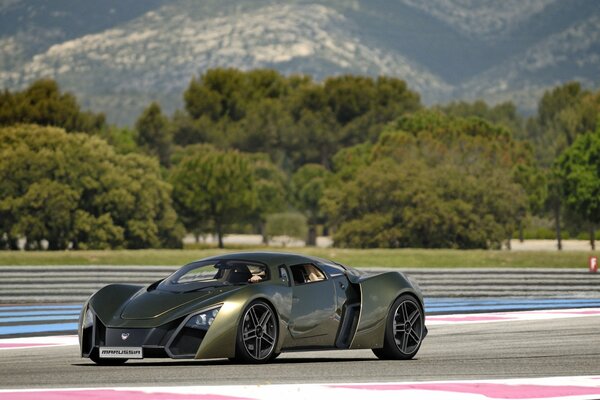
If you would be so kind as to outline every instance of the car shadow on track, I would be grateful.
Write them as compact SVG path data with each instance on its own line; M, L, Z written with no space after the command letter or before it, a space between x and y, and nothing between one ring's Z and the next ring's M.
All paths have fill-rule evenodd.
M231 365L248 366L249 364L240 363L223 359L216 360L190 360L156 361L130 361L120 366L125 367L144 367L167 366L173 367L182 366L212 366ZM369 361L378 362L378 360L373 358L360 357L352 358L330 358L320 357L318 358L287 358L274 360L266 364L257 364L260 365L273 365L278 364L282 365L289 364L322 363L362 362ZM97 365L92 362L71 363L72 366L85 367L105 367L101 365ZM116 366L109 366L113 368Z

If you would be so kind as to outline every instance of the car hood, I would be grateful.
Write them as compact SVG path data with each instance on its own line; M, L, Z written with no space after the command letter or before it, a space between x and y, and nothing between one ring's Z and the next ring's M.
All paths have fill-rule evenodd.
M233 288L219 288L185 293L177 293L159 290L148 291L144 290L137 293L127 302L121 310L121 318L127 320L138 320L158 318L170 312L194 302L199 302L221 294Z

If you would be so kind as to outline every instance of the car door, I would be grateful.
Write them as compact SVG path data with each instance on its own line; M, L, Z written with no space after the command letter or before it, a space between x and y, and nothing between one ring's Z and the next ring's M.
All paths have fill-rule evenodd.
M336 305L335 318L340 322L335 344L337 348L348 348L351 343L358 321L360 309L360 288L350 282L346 273L346 269L342 265L323 263L319 263L318 265L328 276L332 282L335 289L336 297Z
M340 320L336 316L336 295L333 280L324 273L322 269L313 264L301 264L291 266L293 285L292 289L293 293L291 316L289 325L289 329L292 340L289 347L333 347Z

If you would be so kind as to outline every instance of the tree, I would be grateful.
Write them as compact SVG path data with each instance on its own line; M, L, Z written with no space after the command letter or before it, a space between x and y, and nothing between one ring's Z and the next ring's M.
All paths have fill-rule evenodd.
M271 214L266 217L266 234L270 237L279 236L286 237L283 242L284 247L288 244L291 239L301 239L306 238L307 230L306 217L300 213L288 212L280 213Z
M515 182L519 184L524 189L527 196L527 207L519 211L520 218L518 222L519 234L519 239L522 243L524 240L523 228L525 216L528 212L534 215L542 215L549 196L548 189L549 191L548 178L544 171L537 167L533 162L516 164L513 173Z
M324 222L325 216L321 209L321 200L330 172L320 165L316 164L306 164L296 171L292 177L291 185L294 198L294 203L298 209L306 216L308 225L308 234L306 244L310 246L316 245L317 228L317 224Z
M223 236L229 224L249 219L252 215L256 206L257 199L251 162L248 157L236 151L211 151L185 157L173 169L171 175L171 181L173 185L173 196L176 208L189 224L205 221L210 222L214 228L218 237L219 248L223 248Z
M150 154L158 157L160 161L161 165L169 167L170 161L172 139L169 130L169 123L167 118L163 115L159 104L153 101L143 112L137 120L135 125L137 133L137 141L138 145L146 150Z
M63 249L71 246L76 249L87 248L111 248L180 247L183 233L171 204L170 186L161 179L158 162L139 154L119 155L104 141L97 137L81 134L67 134L63 129L30 125L18 125L0 130L0 235L8 238L9 245L14 248L15 239L22 237L27 238L27 248L41 248L41 241L47 240L49 249Z
M595 250L595 228L600 222L600 123L595 131L578 136L573 143L557 160L557 174L560 179L564 198L567 206L584 220L591 223L590 239L591 247Z
M453 102L438 108L443 112L451 116L468 118L469 117L475 117L483 119L494 124L503 126L511 131L513 137L521 139L526 138L524 131L525 122L523 118L518 114L516 106L511 102L506 102L498 104L494 106L490 106L482 100L478 100L471 103L461 101Z
M48 239L48 250L66 249L72 237L74 219L79 199L79 194L66 184L46 179L31 183L28 189L14 204L13 211L17 211L20 216L11 230L11 235L25 234L30 245L39 244L42 240Z
M100 131L106 127L104 115L81 111L80 107L75 97L70 93L61 93L58 84L52 79L42 79L34 82L23 91L12 93L6 90L0 94L0 126L8 126L21 123L32 123L44 126L52 126L64 128L67 132L76 132L95 133Z
M99 133L98 135L109 143L114 148L117 153L126 154L140 151L137 144L137 132L127 127L122 127L110 126Z
M203 116L195 120L183 112L179 110L174 113L171 122L171 126L173 133L173 141L176 145L185 146L198 143L203 143L211 141L211 136L213 124L211 119L205 116Z
M545 92L538 105L537 115L529 119L527 126L527 137L531 142L534 148L536 156L543 167L551 168L556 157L560 155L575 139L577 135L595 130L600 100L600 96L583 89L578 82L570 82Z
M278 213L284 210L287 204L287 177L279 168L270 161L267 155L258 153L249 156L252 161L254 174L254 187L256 192L257 200L253 218L258 224L259 230L263 237L263 241L266 245L268 241L268 234L265 228L268 216L274 213Z
M264 99L246 107L248 111L246 117L238 124L239 128L231 131L230 140L231 145L235 148L245 152L259 152L269 154L272 160L281 165L285 156L285 139L286 131L289 131L292 124L292 120L281 103L272 99Z
M234 148L241 151L268 153L273 162L288 172L294 171L306 163L318 163L330 169L332 156L343 147L376 140L381 127L386 123L421 108L418 94L408 89L406 83L399 79L382 77L375 80L369 77L347 75L329 78L324 83L314 82L310 77L298 76L284 77L276 71L265 69L258 69L245 72L238 69L210 69L198 79L193 78L184 94L185 108L189 121L177 116L175 132L176 143L184 145L206 141L220 148Z
M321 203L330 223L337 227L334 239L335 245L351 247L404 247L497 248L514 231L521 210L527 207L525 192L516 180L514 166L528 166L527 150L514 141L506 130L476 118L457 118L430 111L423 111L402 118L387 127L374 145L366 144L343 150L334 157L335 173L326 190Z
M331 188L326 191L323 204L328 216L338 228L334 236L335 245L346 247L414 247L437 248L481 248L498 247L514 227L515 216L512 210L513 205L523 202L520 188L510 181L510 177L493 171L485 177L477 177L464 173L459 166L448 164L431 167L419 160L409 160L399 163L385 157L361 169L353 180Z
M570 82L545 92L539 103L537 115L529 119L527 123L526 136L531 143L538 162L543 169L548 186L547 190L548 196L545 203L545 208L540 212L550 215L554 220L558 250L562 250L561 221L571 219L562 217L566 210L561 178L557 176L554 167L556 160L574 141L580 135L594 130L597 124L598 109L600 105L600 93L592 93L583 89L578 82Z

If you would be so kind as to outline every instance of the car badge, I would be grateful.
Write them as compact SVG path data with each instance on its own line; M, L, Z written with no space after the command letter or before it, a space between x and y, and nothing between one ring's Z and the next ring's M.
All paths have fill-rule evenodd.
M127 333L122 333L121 335L121 339L124 340L126 340L130 335L130 334L126 332Z

